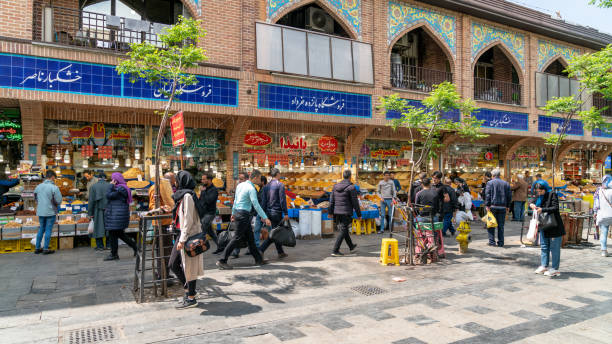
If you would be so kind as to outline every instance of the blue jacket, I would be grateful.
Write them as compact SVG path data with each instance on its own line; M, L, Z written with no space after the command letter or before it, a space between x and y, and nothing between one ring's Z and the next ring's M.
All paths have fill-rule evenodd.
M62 196L60 191L53 181L47 179L36 187L34 192L37 205L36 216L54 216L58 213L58 208L62 201Z
M113 185L108 191L106 196L108 200L108 203L105 210L104 221L105 230L123 230L129 226L130 213L129 206L127 202L128 196L127 192L124 188Z
M288 214L284 185L276 179L274 179L263 188L262 207L268 216L274 215L275 216L284 216Z
M511 191L510 184L505 181L498 178L494 178L486 184L485 196L486 194L485 204L487 207L498 208L510 208L512 199L512 195Z

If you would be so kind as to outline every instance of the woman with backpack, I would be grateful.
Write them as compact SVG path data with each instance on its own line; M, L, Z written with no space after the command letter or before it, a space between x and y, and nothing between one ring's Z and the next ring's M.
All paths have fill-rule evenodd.
M176 232L180 232L171 253L169 261L170 268L184 286L185 295L182 303L175 308L180 309L185 309L197 306L196 293L196 281L199 277L204 275L204 267L202 257L198 255L193 257L188 256L184 249L185 244L188 238L201 232L200 218L196 206L195 200L197 196L194 191L196 183L191 174L186 171L179 171L176 177L177 185L177 189L173 196L175 205L172 211L173 219L173 227Z
M559 268L560 260L560 254L563 236L565 233L564 225L560 215L558 197L554 190L548 191L547 185L536 183L534 186L537 198L530 206L536 212L540 218L539 231L540 229L541 257L541 264L535 272L537 274L543 274L550 277L560 276ZM551 268L548 267L551 259Z
M596 215L596 224L599 228L599 237L601 248L601 257L608 257L607 248L607 238L610 226L612 226L612 176L606 175L602 181L602 186L598 188L594 195L594 211Z

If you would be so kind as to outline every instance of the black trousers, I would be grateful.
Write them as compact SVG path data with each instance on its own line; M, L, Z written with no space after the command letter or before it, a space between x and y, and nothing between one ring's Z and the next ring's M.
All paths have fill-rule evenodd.
M339 231L339 234L336 240L334 247L333 252L339 252L339 250L343 240L345 241L350 249L355 248L350 237L350 230L352 223L352 215L341 215L339 214L334 216L335 218L337 227Z
M175 244L172 249L169 260L170 268L177 277L182 284L183 284L184 288L188 290L187 295L190 296L196 296L196 281L198 280L187 281L184 272L181 255Z
M202 231L203 232L209 235L217 246L218 248L218 238L216 232L217 231L212 228L212 223L216 215L212 214L206 214L202 217L201 221Z
M243 211L239 211L233 216L237 224L237 228L233 238L225 249L224 256L221 260L222 262L226 262L232 253L238 246L239 242L246 241L250 252L255 260L256 264L262 262L262 257L254 241L254 235L251 224L251 216L249 212Z
M274 242L268 237L262 244L261 243L260 250L263 254L269 246L270 246L273 242L275 246L278 254L283 254L284 252L282 245L278 243ZM269 218L271 222L271 229L278 227L282 219L282 215L280 214L271 214Z
M136 243L128 236L125 234L124 229L120 230L108 230L109 235L111 252L111 256L118 256L118 239L120 239L124 242L134 250L136 251L137 249Z

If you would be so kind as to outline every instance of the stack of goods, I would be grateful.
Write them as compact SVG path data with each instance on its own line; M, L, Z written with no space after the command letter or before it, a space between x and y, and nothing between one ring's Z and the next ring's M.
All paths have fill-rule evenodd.
M59 188L62 195L62 196L66 196L70 194L70 191L74 188L74 184L73 180L64 177L60 177L55 179L55 183L58 188Z
M75 235L76 223L72 217L73 216L67 216L65 219L58 221L59 235L60 236L73 236Z
M3 225L2 228L2 240L14 240L21 239L21 232L22 224L16 221L9 221L9 222Z
M38 230L40 226L39 223L35 217L27 217L23 223L22 228L22 238L24 239L28 239L35 238L37 234Z
M295 193L303 197L315 199L322 198L326 192L331 192L333 185L337 183L341 179L341 175L339 172L335 173L321 173L309 172L307 173L296 173L287 174L287 177L285 181L286 187Z
M144 180L145 178L145 174L138 168L131 168L124 172L123 175L124 179L129 180L134 179L138 179L140 175L140 180Z
M76 227L76 235L88 235L88 228L90 220L86 217L82 217L77 220Z

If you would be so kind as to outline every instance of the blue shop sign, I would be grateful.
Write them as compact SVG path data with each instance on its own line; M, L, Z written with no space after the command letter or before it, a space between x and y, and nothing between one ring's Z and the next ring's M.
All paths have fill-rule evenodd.
M295 87L275 84L259 83L258 90L258 109L308 113L312 114L346 116L364 118L372 118L372 104L370 95L357 94L323 90Z
M151 86L140 79L134 83L130 82L128 76L117 74L114 66L28 56L7 54L0 54L0 87L16 89L38 90L54 92L154 100L163 100L166 98L157 90L160 88ZM202 104L238 107L238 80L201 76L196 76L198 84L181 88L183 92L178 98L183 102Z
M592 131L592 135L593 137L612 138L612 128L607 128L601 129L597 128Z
M482 127L498 129L506 129L515 130L528 131L528 114L482 108L475 112L475 117L480 120L484 120Z
M612 169L612 157L609 155L608 155L605 160L605 169Z
M560 128L565 121L561 118L552 117L541 115L538 118L538 132L545 133L551 133L553 123L554 124L558 125L556 133L560 133ZM584 136L583 123L579 120L571 120L568 129L566 130L566 134L571 135L580 136Z
M459 122L461 117L460 111L456 109L451 111L447 112L442 115L442 118L455 122ZM401 117L401 113L397 111L386 111L386 119L389 120L397 119ZM415 100L405 99L408 105L412 106L416 108L425 108L421 101Z

